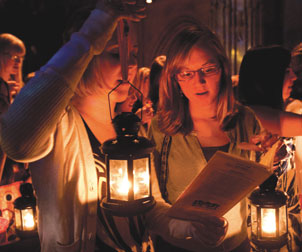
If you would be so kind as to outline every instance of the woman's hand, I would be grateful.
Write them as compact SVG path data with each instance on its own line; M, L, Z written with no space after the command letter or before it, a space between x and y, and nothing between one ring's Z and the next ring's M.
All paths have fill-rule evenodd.
M96 8L101 10L119 19L127 19L133 21L139 21L143 18L146 17L145 11L146 7L146 5L145 1L139 0L138 1L134 0L98 0L96 6Z
M239 144L238 143L238 148L246 150L250 150L264 153L268 151L273 145L274 144L279 140L279 136L277 134L273 134L265 130L258 135L253 135L255 136L251 137L250 142L243 142Z
M225 218L220 218L213 216L207 216L205 217L201 217L199 221L188 221L177 219L172 219L169 224L169 228L170 234L173 238L180 239L192 240L206 247L215 247L219 246L222 242L226 234L228 227L228 223Z
M16 81L12 80L8 81L7 82L7 83L9 87L9 89L10 97L13 98L18 94L22 86L21 85L21 84Z
M89 41L92 47L91 51L93 55L97 55L102 53L107 43L111 38L118 24L119 20L123 19L127 19L133 21L139 21L146 16L145 13L145 6L136 3L136 1L130 0L98 0L95 9L91 13L84 23L80 29L78 33Z
M138 117L142 117L142 124L150 123L154 115L154 111L152 107L152 103L151 101L147 103L143 106L143 107L137 110L136 114Z

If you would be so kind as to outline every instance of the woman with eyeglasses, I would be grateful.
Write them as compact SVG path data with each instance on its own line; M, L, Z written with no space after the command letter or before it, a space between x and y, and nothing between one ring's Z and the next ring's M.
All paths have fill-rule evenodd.
M243 157L255 161L255 152L238 149L238 144L242 142L250 142L255 134L260 133L260 126L253 112L249 109L236 103L233 95L230 65L224 49L216 35L206 27L199 25L196 21L188 21L176 25L177 30L168 48L165 65L160 80L159 101L157 113L151 123L149 135L156 145L155 156L157 173L159 177L161 192L166 201L173 204L179 196L196 176L202 171L215 152L219 150ZM250 251L250 247L247 234L246 217L246 202L244 198L221 218L213 217L200 217L200 221L204 226L200 238L203 242L203 247L198 251ZM186 251L179 248L174 247L162 239L158 238L155 251ZM184 224L183 230L187 229Z
M23 61L26 53L26 49L24 44L22 40L11 34L7 33L2 33L4 34L0 34L0 71L1 93L1 97L6 100L9 104L15 96L24 85L22 75L22 71Z

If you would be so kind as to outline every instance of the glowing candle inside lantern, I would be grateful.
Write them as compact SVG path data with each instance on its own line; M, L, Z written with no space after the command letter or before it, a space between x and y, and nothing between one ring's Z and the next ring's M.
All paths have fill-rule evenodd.
M110 175L110 184L111 198L114 199L123 200L127 200L128 198L128 193L131 186L128 180L127 164L127 160L110 160L110 170L111 168Z
M141 186L142 187L148 188L149 184L149 176L148 172L143 172L145 173L142 173L136 176L136 182L134 188L134 193L138 193Z
M23 230L26 231L34 230L35 228L35 222L34 218L33 209L29 208L31 209L23 209L22 212L22 218L23 226Z
M262 210L261 208L262 223L261 227L263 234L263 236L268 237L275 237L277 228L276 227L276 214L275 209L263 208Z
M149 170L149 166L148 159L146 158L140 158L142 159L137 159L133 161L134 173L133 179L134 181L134 199L148 197L149 193L150 193L149 188L150 183Z
M121 169L119 169L119 171L120 177L119 175L120 181L116 181L117 188L117 192L121 195L123 195L127 196L130 188L131 188L131 185L129 181L128 180L127 174L123 173L123 170Z

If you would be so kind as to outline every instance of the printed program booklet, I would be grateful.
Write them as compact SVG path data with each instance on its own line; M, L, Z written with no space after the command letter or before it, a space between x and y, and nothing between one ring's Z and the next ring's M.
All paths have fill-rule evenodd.
M209 161L206 166L179 197L169 210L168 213L171 217L190 220L198 219L201 214L210 215L221 217L245 197L249 195L255 188L263 182L271 175L270 168L272 164L273 157L276 147L275 147L263 156L261 163L254 162L225 152L217 151Z

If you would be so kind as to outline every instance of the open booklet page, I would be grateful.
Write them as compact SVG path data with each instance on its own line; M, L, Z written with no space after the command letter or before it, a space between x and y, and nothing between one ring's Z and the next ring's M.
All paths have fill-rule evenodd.
M268 152L262 155L260 163L254 162L225 152L217 151L209 161L206 166L179 197L169 210L168 214L173 217L191 220L197 219L201 214L212 215L221 217L240 201L251 193L254 189L268 178L272 173L270 172L275 151L278 145L276 143Z

